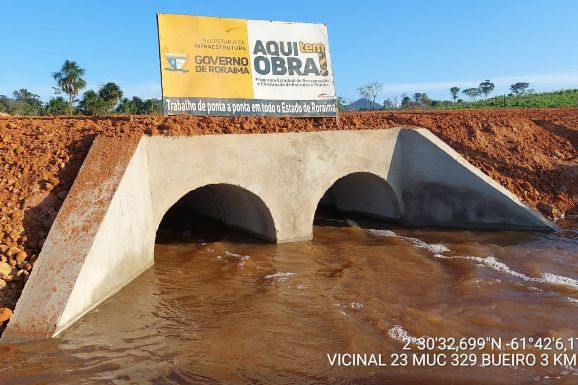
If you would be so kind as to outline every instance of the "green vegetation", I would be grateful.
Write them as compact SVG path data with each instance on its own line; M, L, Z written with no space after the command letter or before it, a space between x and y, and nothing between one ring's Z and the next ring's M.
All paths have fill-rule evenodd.
M163 108L162 101L158 99L151 99L143 100L138 97L133 97L132 99L124 98L120 101L119 105L116 110L117 113L132 114L163 114Z
M52 98L45 104L41 101L39 96L26 89L14 91L11 98L0 94L0 112L12 115L50 115L54 116L67 115L81 115L98 116L116 114L163 114L163 109L162 101L158 99L149 99L143 100L137 97L131 99L123 98L124 93L116 83L110 82L103 85L98 91L88 90L82 94L82 99L77 98L86 85L86 81L82 78L86 72L74 61L66 60L60 70L51 75L56 83L55 92L56 96ZM66 94L67 98L59 95Z
M115 83L109 82L104 85L99 89L98 93L92 90L87 91L83 94L83 98L78 105L80 111L85 115L94 115L98 116L107 115L112 113L122 97L123 93L119 86Z
M450 100L431 100L426 93L416 93L411 97L406 94L402 94L401 105L397 106L397 97L389 98L384 101L382 109L468 109L491 108L542 108L565 107L578 107L578 89L571 89L538 93L529 88L531 83L523 82L514 83L510 87L510 94L488 97L493 92L495 85L488 79L480 83L479 87L467 88L463 90L456 86L449 88ZM460 91L468 100L459 98Z
M493 84L490 80L486 80L481 83L480 82L479 88L480 92L484 94L484 98L487 99L487 96L492 92L495 87L494 82ZM450 91L451 93L451 88Z
M56 82L57 86L55 89L56 93L66 93L69 97L69 110L71 114L74 109L74 102L81 89L86 88L86 81L80 77L84 76L85 70L79 67L75 61L66 60L60 71L52 74L53 77Z
M338 96L336 100L338 111L342 112L343 111L347 111L348 105L348 103L346 99L342 96Z
M578 89L569 89L557 91L537 93L533 92L527 92L519 95L513 94L497 96L483 100L467 102L460 100L456 102L448 101L432 101L432 105L428 106L421 106L426 108L443 109L494 108L536 108L569 107L578 107Z
M9 98L3 95L0 95L0 112L10 113L16 115L38 115L43 113L44 109L39 96L32 93L26 89L21 89L13 92L13 98Z
M78 115L99 116L115 114L163 114L162 100L156 99L142 99L138 97L126 98L119 85L109 82L100 87L98 91L86 90L79 101L78 95L86 86L86 81L82 78L86 72L74 61L66 60L59 71L51 74L56 84L55 91L56 95L65 94L67 99L62 96L55 96L46 103L42 103L39 96L26 89L15 90L10 97L0 94L0 112L12 115ZM508 95L489 97L496 86L487 78L476 87L462 89L456 86L449 88L451 100L433 100L425 93L415 92L411 97L406 94L401 94L401 103L398 103L398 97L387 98L382 105L376 104L376 99L385 86L381 83L375 81L358 88L359 94L366 99L363 104L370 105L372 109L390 110L397 109L468 109L491 108L509 108L578 107L578 89L570 89L557 91L536 93L527 82L519 82L512 84ZM338 97L337 102L339 111L359 110L358 102L348 103L344 97ZM466 97L467 101L459 98L460 93Z
M79 101L78 107L82 114L92 116L99 116L106 115L110 110L109 106L105 100L100 97L100 95L93 90L88 90L83 94L83 98Z
M45 109L46 115L58 116L59 115L66 115L70 113L70 108L69 104L63 97L59 96L60 97L55 97L50 99L48 103L46 104Z

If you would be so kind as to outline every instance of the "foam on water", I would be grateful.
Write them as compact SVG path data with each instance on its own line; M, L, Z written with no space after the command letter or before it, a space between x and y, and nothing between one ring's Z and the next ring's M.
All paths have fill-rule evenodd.
M551 273L542 273L540 278L528 276L522 273L512 270L504 263L493 257L461 256L446 256L438 253L433 256L440 259L453 259L470 260L499 272L504 273L530 283L545 284L564 287L565 288L573 290L578 290L578 280L563 276L556 275Z
M246 261L250 259L250 256L246 255L243 255L227 251L224 251L224 255L233 259L234 260L238 261L237 264L239 267L243 267ZM220 256L217 256L217 260L218 259L222 260L224 258Z
M396 233L392 231L388 230L387 230L367 229L367 232L376 236L391 237L397 237Z
M362 309L364 306L364 305L358 302L353 302L349 304L349 306L351 309L358 310Z
M297 275L297 273L289 272L281 272L277 273L271 274L265 276L264 278L267 279L277 282L286 282L288 281L290 277Z
M570 288L574 290L578 290L578 281L568 277L556 275L551 273L542 273L541 275L543 281L554 285L564 286Z
M390 230L366 229L370 234L383 237L393 237L405 240L411 243L414 247L426 249L434 254L434 257L441 259L456 259L469 260L494 270L517 278L529 283L546 284L562 287L573 290L578 290L578 280L550 273L540 273L541 277L531 277L519 272L513 270L508 266L494 257L462 256L448 256L441 254L451 250L443 244L429 244L417 238L401 236Z
M405 240L411 243L414 247L421 248L425 249L433 253L442 253L450 251L445 245L441 244L430 244L423 241L419 239L411 237L399 236L395 232L388 230L384 230L368 229L367 231L371 234L378 236L387 237L393 237Z
M417 340L417 337L412 336L400 325L394 325L393 327L388 330L388 335L391 339L404 343L409 339L412 344L415 344Z

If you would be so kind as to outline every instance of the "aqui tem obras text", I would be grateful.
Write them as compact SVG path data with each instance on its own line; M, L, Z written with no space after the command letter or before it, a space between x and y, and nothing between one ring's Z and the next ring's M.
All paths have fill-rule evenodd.
M284 75L295 76L328 76L328 70L325 45L321 43L316 43L273 41L267 41L257 40L253 48L253 67L258 75L269 75L280 76ZM225 56L195 55L195 72L249 74L249 58L242 56ZM313 57L303 57L303 54L317 54Z

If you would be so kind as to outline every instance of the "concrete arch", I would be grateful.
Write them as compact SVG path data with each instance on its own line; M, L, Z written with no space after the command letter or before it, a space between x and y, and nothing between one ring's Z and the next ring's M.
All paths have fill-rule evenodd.
M193 189L180 197L159 217L155 227L157 231L163 219L169 211L176 208L206 217L212 220L219 222L228 227L240 230L267 241L275 243L277 239L277 233L274 219L269 208L262 198L248 189L240 186L227 183L211 183Z
M402 209L399 198L392 187L386 179L375 173L367 171L360 171L356 172L351 172L334 180L332 184L326 189L324 194L318 200L318 205L322 206L326 205L335 207L339 211L373 217L379 219L391 221L397 221L401 219L402 213Z

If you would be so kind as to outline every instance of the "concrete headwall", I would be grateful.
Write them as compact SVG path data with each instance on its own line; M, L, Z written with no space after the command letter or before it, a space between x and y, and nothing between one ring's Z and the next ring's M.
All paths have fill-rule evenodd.
M274 242L304 241L311 239L314 214L322 196L342 210L395 220L408 225L438 225L473 228L548 230L553 227L551 223L474 167L427 130L389 129L305 133L179 137L144 137L130 141L106 138L96 140L54 224L14 313L2 337L3 343L54 336L113 294L153 264L156 231L165 213L180 199L191 192L188 208Z

